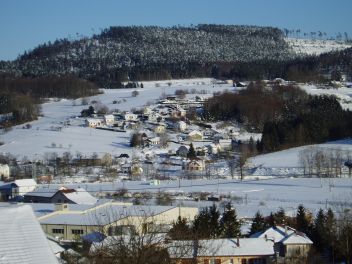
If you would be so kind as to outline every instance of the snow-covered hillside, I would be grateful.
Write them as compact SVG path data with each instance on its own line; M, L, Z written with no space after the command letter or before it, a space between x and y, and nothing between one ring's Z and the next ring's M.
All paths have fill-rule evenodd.
M129 146L130 134L121 132L113 132L83 127L83 119L76 118L80 113L82 109L87 108L87 105L81 105L81 98L74 101L64 99L59 101L51 101L42 105L43 117L36 121L30 123L32 127L29 129L23 129L23 125L17 126L7 133L0 135L0 141L4 142L4 145L0 146L0 153L10 153L21 159L25 156L31 160L36 159L43 159L44 153L54 152L61 154L68 151L75 155L78 151L84 155L89 156L96 152L99 156L105 153L110 153L114 155L119 155L123 153L131 154L132 149ZM131 94L135 89L105 89L103 94L89 98L89 101L98 101L105 105L111 110L118 109L124 111L128 111L134 108L140 108L145 106L149 102L155 102L163 93L173 95L177 89L183 88L200 90L204 90L208 93L201 96L212 96L213 92L221 91L225 89L231 89L231 85L227 84L219 85L212 84L212 79L193 79L150 82L143 82L145 88L138 88L139 95L134 98ZM115 99L121 102L118 104L114 104ZM68 122L71 125L64 125Z
M342 50L348 48L352 46L351 44L347 44L341 41L329 40L307 39L289 38L285 38L286 41L293 50L296 53L304 55L317 55L328 52Z

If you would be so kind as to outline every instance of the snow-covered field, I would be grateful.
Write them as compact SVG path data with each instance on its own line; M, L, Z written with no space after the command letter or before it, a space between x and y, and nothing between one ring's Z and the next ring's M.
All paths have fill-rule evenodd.
M304 178L276 178L278 179L256 180L246 180L242 181L234 180L198 180L164 181L159 185L154 186L150 185L146 182L135 181L131 181L112 183L90 184L81 184L69 185L66 187L82 187L93 193L113 192L125 188L131 193L148 191L153 192L165 191L174 194L180 193L179 199L184 205L204 207L203 206L211 205L211 202L196 202L188 199L184 199L188 193L203 192L226 195L231 199L235 206L241 217L253 217L256 211L258 210L267 215L272 211L277 211L280 207L284 208L286 212L295 214L298 204L302 204L314 213L321 208L325 209L330 207L338 211L344 206L351 206L352 190L352 180L347 178L332 179Z
M347 44L341 41L328 40L310 39L287 38L286 38L287 43L290 45L294 52L300 54L317 55L328 52L333 51L343 50L344 49L349 48L352 46L349 44Z

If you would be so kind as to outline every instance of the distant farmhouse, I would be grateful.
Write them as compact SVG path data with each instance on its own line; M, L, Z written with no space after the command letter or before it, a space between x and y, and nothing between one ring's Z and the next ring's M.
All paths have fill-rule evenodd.
M40 188L35 190L24 195L24 202L39 203L58 203L79 204L95 204L98 200L95 198L84 189L82 188L73 189L62 187L58 189Z

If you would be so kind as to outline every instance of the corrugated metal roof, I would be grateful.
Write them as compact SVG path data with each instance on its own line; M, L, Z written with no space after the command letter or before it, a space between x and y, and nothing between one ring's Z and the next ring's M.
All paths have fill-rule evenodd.
M112 203L106 203L106 204L89 209L91 210L84 211L80 213L69 211L61 211L60 213L45 217L39 220L41 224L74 225L100 226L109 224L124 218L128 216L153 216L169 210L176 207L166 206L132 206L116 205Z
M58 263L58 262L50 247L45 235L44 235L43 231L35 217L31 207L28 205L20 205L22 206L14 205L0 205L0 232L1 236L0 243L0 263L13 264L45 264Z

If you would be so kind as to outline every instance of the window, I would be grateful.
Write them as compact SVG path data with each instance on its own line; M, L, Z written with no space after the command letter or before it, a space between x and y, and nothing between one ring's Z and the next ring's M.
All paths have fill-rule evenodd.
M64 234L64 229L52 229L52 233L55 234Z
M72 234L77 235L82 235L83 234L83 230L77 229L73 229L71 230Z

